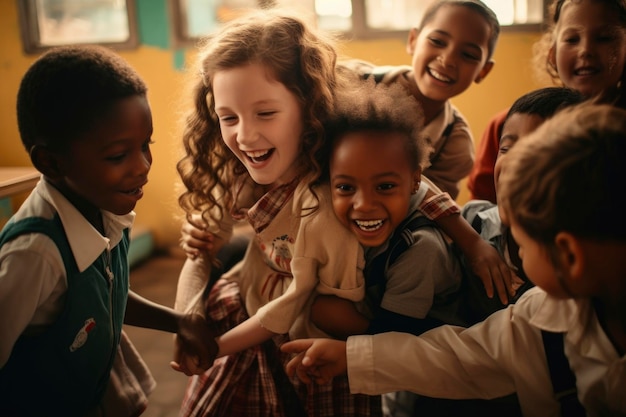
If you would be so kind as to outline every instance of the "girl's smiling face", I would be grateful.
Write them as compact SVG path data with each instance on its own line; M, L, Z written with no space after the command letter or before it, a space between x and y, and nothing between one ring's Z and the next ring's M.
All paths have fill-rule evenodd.
M565 86L579 91L586 96L591 96L601 92L608 88L617 86L622 77L626 60L626 31L615 12L603 2L592 0L585 0L578 2L567 2L562 8L560 17L555 30L555 42L550 52L549 60L556 69L559 77Z
M269 185L277 185L290 182L298 173L298 165L303 127L302 116L302 107L296 96L281 83L274 79L262 64L252 63L248 65L219 71L213 77L213 91L216 113L218 117L223 140L228 147L245 166L253 180L258 184Z
M405 218L408 213L412 193L419 184L421 171L412 169L406 154L405 141L410 140L400 133L381 131L359 131L348 133L337 139L330 161L330 180L333 209L340 222L354 233L362 245L370 247L382 245Z

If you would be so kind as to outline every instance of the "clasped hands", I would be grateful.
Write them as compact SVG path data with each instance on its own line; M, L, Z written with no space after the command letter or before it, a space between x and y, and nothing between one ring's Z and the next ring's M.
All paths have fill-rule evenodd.
M199 314L193 313L183 316L179 324L179 332L175 335L174 354L170 366L175 370L189 376L201 374L211 367L218 353L218 345L215 339L215 335L210 329L204 317Z

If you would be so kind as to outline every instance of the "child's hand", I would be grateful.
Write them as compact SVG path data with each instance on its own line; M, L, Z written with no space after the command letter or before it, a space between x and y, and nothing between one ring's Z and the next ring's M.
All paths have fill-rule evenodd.
M214 237L212 233L205 231L206 226L200 215L193 215L190 220L184 222L181 228L180 246L189 258L193 259L197 258L200 254L205 253L207 254L214 250Z
M312 380L318 384L327 384L336 376L347 372L346 342L332 339L302 339L285 343L281 347L281 351L289 353L298 353L286 366L286 371L289 376L296 374L305 383L311 383Z
M212 366L214 360L218 353L218 346L215 340L215 335L210 331L204 318L197 314L188 314L182 318L179 324L179 331L175 338L174 359L170 364L173 369L183 373L188 376L196 374L201 374Z
M471 248L465 250L464 253L469 262L473 272L480 278L484 286L487 296L491 299L494 295L494 286L502 305L508 305L508 294L514 297L516 289L524 282L516 276L504 261L495 248L485 241L478 238Z

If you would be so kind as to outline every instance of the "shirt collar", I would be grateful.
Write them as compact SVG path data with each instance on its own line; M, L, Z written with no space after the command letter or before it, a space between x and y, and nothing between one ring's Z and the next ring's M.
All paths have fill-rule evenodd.
M584 356L604 361L606 357L617 358L617 352L600 324L590 299L558 299L546 294L539 307L530 319L530 323L542 330L560 333L565 333L568 341L573 346ZM529 291L540 291L540 289L534 289Z
M42 198L54 207L60 218L79 270L83 271L87 268L108 248L113 248L121 241L124 230L132 226L136 214L132 211L125 215L119 216L107 211L102 210L103 223L107 236L102 236L87 220L55 187L44 180L37 185L37 191Z
M431 139L433 143L439 142L445 130L448 126L454 119L453 114L453 109L450 101L446 102L442 111L429 123L423 128L422 133L423 136Z

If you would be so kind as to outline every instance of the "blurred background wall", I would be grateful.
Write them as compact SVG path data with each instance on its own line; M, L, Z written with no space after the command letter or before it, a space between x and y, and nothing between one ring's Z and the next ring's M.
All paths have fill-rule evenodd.
M154 131L152 151L154 160L144 198L136 206L137 224L151 231L156 248L166 248L178 243L181 210L177 206L178 175L175 166L181 155L180 136L186 73L184 69L187 63L193 62L195 51L193 47L171 47L167 0L137 0L140 44L137 49L118 51L143 77L149 88L148 96L153 112ZM469 121L477 146L487 122L494 114L510 105L516 98L530 90L543 86L535 78L531 67L532 47L540 36L540 32L508 31L502 33L494 55L496 64L490 75L480 84L474 84L465 92L452 100ZM16 0L0 0L0 166L31 166L30 161L19 140L15 111L15 100L21 77L39 54L25 54L22 48ZM368 60L381 65L410 64L410 57L405 50L405 38L380 40L348 41L341 47L346 56ZM467 201L468 193L464 185L457 201L462 204Z

